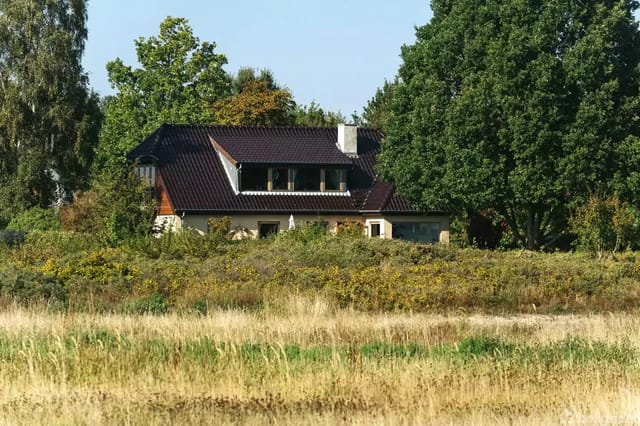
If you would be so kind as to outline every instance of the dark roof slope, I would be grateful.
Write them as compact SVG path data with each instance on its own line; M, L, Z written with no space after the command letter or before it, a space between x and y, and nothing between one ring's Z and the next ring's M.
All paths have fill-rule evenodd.
M371 212L417 213L404 198L394 193L393 185L377 181L375 165L383 133L373 129L358 129L358 157L352 159L343 154L336 146L338 128L251 127L163 125L127 155L130 160L138 158L153 158L156 162L176 212L229 213L268 213L357 214L364 211ZM348 166L349 171L348 178L349 195L323 194L235 194L223 166L211 141L216 141L226 152L239 162L267 164L330 164Z
M337 130L326 128L278 127L216 126L210 128L210 135L233 159L240 163L247 164L278 164L349 165L352 161L336 146L337 136Z

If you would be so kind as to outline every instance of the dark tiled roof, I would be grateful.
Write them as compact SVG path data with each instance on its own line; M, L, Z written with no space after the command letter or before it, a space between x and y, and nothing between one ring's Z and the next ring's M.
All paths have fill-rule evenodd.
M351 159L336 148L337 128L247 127L163 125L127 155L130 160L143 157L152 158L157 162L159 170L176 212L229 213L270 213L357 214L364 211L372 212L417 213L403 197L394 193L393 185L377 180L375 166L383 133L373 129L358 129L358 157ZM236 194L230 184L225 171L212 143L212 139L222 146L228 154L238 161L262 163L305 164L338 164L348 166L349 170L348 178L349 196L318 194L305 195L263 194ZM278 147L279 140L292 151L286 152ZM251 152L250 146L255 147L255 153ZM310 145L315 148L307 150Z
M337 130L327 128L279 127L215 126L210 129L211 136L233 159L240 163L247 164L279 164L350 165L351 161L337 146Z

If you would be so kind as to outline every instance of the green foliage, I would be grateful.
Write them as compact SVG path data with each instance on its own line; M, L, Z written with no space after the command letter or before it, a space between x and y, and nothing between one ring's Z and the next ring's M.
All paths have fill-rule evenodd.
M81 61L87 35L86 22L86 1L51 1L45 0L23 1L1 0L0 5L0 213L5 217L34 206L46 207L72 190L86 186L101 119L98 95L89 92L87 75L83 72Z
M385 80L383 87L377 89L373 98L369 100L366 106L364 107L362 116L363 124L367 126L384 130L386 127L386 122L389 115L394 94L394 89L399 83L397 79L393 82L389 82Z
M639 82L640 46L637 42L640 35L634 14L639 4L635 1L566 1L514 2L463 0L432 1L433 17L431 22L417 30L417 43L402 49L403 63L399 72L400 83L395 87L380 162L383 171L416 206L425 209L441 209L459 212L493 209L507 222L515 242L528 249L551 247L566 230L570 210L603 187L630 201L635 201L640 190L637 170L640 160Z
M50 259L56 259L97 248L99 243L94 234L85 234L69 232L47 231L48 232L34 231L27 234L22 244L15 250L11 254L16 263L23 265L28 265L41 264Z
M139 314L137 315L148 314L159 315L167 313L167 304L165 298L159 294L155 294L147 298L128 302L127 302L121 307L122 312L128 314Z
M182 259L190 257L203 259L216 254L224 253L227 251L225 246L229 233L224 231L224 221L219 222L220 228L212 229L209 233L203 234L196 230L192 229L188 229L178 233L170 232L166 232L156 237L141 236L128 242L130 248L152 259Z
M119 244L129 239L151 234L155 209L153 203L148 200L148 187L138 177L135 171L135 167L131 166L122 171L107 169L98 177L93 187L96 195L94 211L98 228L97 236L106 244L111 245Z
M33 207L19 214L13 218L6 228L9 230L16 230L31 231L36 230L41 231L60 230L60 219L58 213L52 208L47 208Z
M140 38L135 42L138 60L142 68L133 69L117 59L107 64L109 80L118 93L105 100L105 123L100 136L100 144L98 148L96 170L114 167L120 168L125 162L125 154L164 123L195 124L210 124L214 121L211 106L216 100L231 94L231 80L222 67L228 62L225 56L214 52L215 43L201 42L194 35L186 19L169 17L160 26L159 37Z
M65 304L67 300L67 296L66 289L62 282L52 277L43 275L43 274L13 267L0 269L0 294L5 300L14 301L23 304L46 303Z
M338 236L342 236L350 238L357 238L359 237L364 238L364 225L361 221L356 221L346 220L337 226L337 230L336 231Z
M315 127L333 127L339 124L347 122L346 118L339 112L326 111L317 104L314 100L307 106L296 106L294 112L294 122L296 126Z
M212 217L208 219L207 224L207 230L208 234L212 235L218 238L223 239L228 237L231 230L231 226L232 218L228 216L225 216L220 218L216 217Z
M586 203L578 208L571 221L572 230L578 237L579 248L593 252L602 258L603 252L615 252L629 247L638 237L637 219L627 204L622 202L616 197L609 197L591 196Z
M268 69L262 69L258 71L250 67L241 67L232 80L232 89L233 95L237 95L243 92L249 83L258 82L265 83L267 89L272 91L281 90L283 89L276 83L274 75L272 71Z
M83 192L75 192L74 199L72 204L60 208L59 212L62 230L83 233L90 233L97 234L100 230L100 223L96 208L97 204L97 193L93 190Z
M231 241L214 233L202 235L196 232L140 237L115 248L101 248L95 235L64 232L35 232L28 234L24 243L12 249L0 247L0 271L22 271L30 279L19 282L57 283L64 286L69 308L73 310L147 312L202 312L217 308L262 309L282 306L282 301L294 295L327 300L335 307L351 307L361 311L466 312L513 312L538 313L622 311L635 309L639 302L640 264L633 253L615 254L595 263L591 257L578 254L542 254L531 252L493 252L361 237L347 237L319 232L310 227L298 232L287 232L262 240Z

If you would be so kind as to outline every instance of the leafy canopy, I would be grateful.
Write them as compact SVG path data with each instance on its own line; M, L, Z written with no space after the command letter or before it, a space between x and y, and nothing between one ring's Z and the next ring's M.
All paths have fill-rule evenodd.
M87 35L86 20L86 2L82 0L0 0L0 215L11 215L34 206L47 207L54 201L55 196L62 197L71 190L86 186L88 171L93 159L93 153L101 120L98 97L88 90L87 77L82 68L81 61Z
M639 6L636 0L597 0L586 2L579 0L432 0L433 20L417 30L417 43L402 48L403 63L399 71L400 83L395 89L381 160L383 170L416 205L424 209L437 208L455 211L493 209L507 221L516 242L529 249L550 245L566 230L570 210L598 191L611 192L635 202L640 189L640 130L638 90L639 85L640 43L637 23L633 15Z
M202 42L194 35L186 19L169 17L161 23L159 37L140 38L135 42L138 60L142 68L134 69L117 59L107 64L109 80L118 93L105 101L105 122L101 135L98 153L98 169L114 166L120 167L124 164L126 153L164 123L197 124L212 124L214 119L210 106L217 100L231 94L231 79L222 68L227 62L226 56L215 52L216 43Z

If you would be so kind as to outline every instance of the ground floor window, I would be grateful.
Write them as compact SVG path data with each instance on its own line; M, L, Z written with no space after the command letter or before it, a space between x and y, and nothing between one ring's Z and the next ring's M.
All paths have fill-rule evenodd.
M370 236L373 237L379 237L381 233L381 227L380 223L371 223L370 226Z
M259 222L259 237L262 238L266 238L271 235L273 234L277 234L279 230L279 222Z
M436 222L400 222L392 224L392 238L416 242L433 243L439 242L440 238L440 224Z

